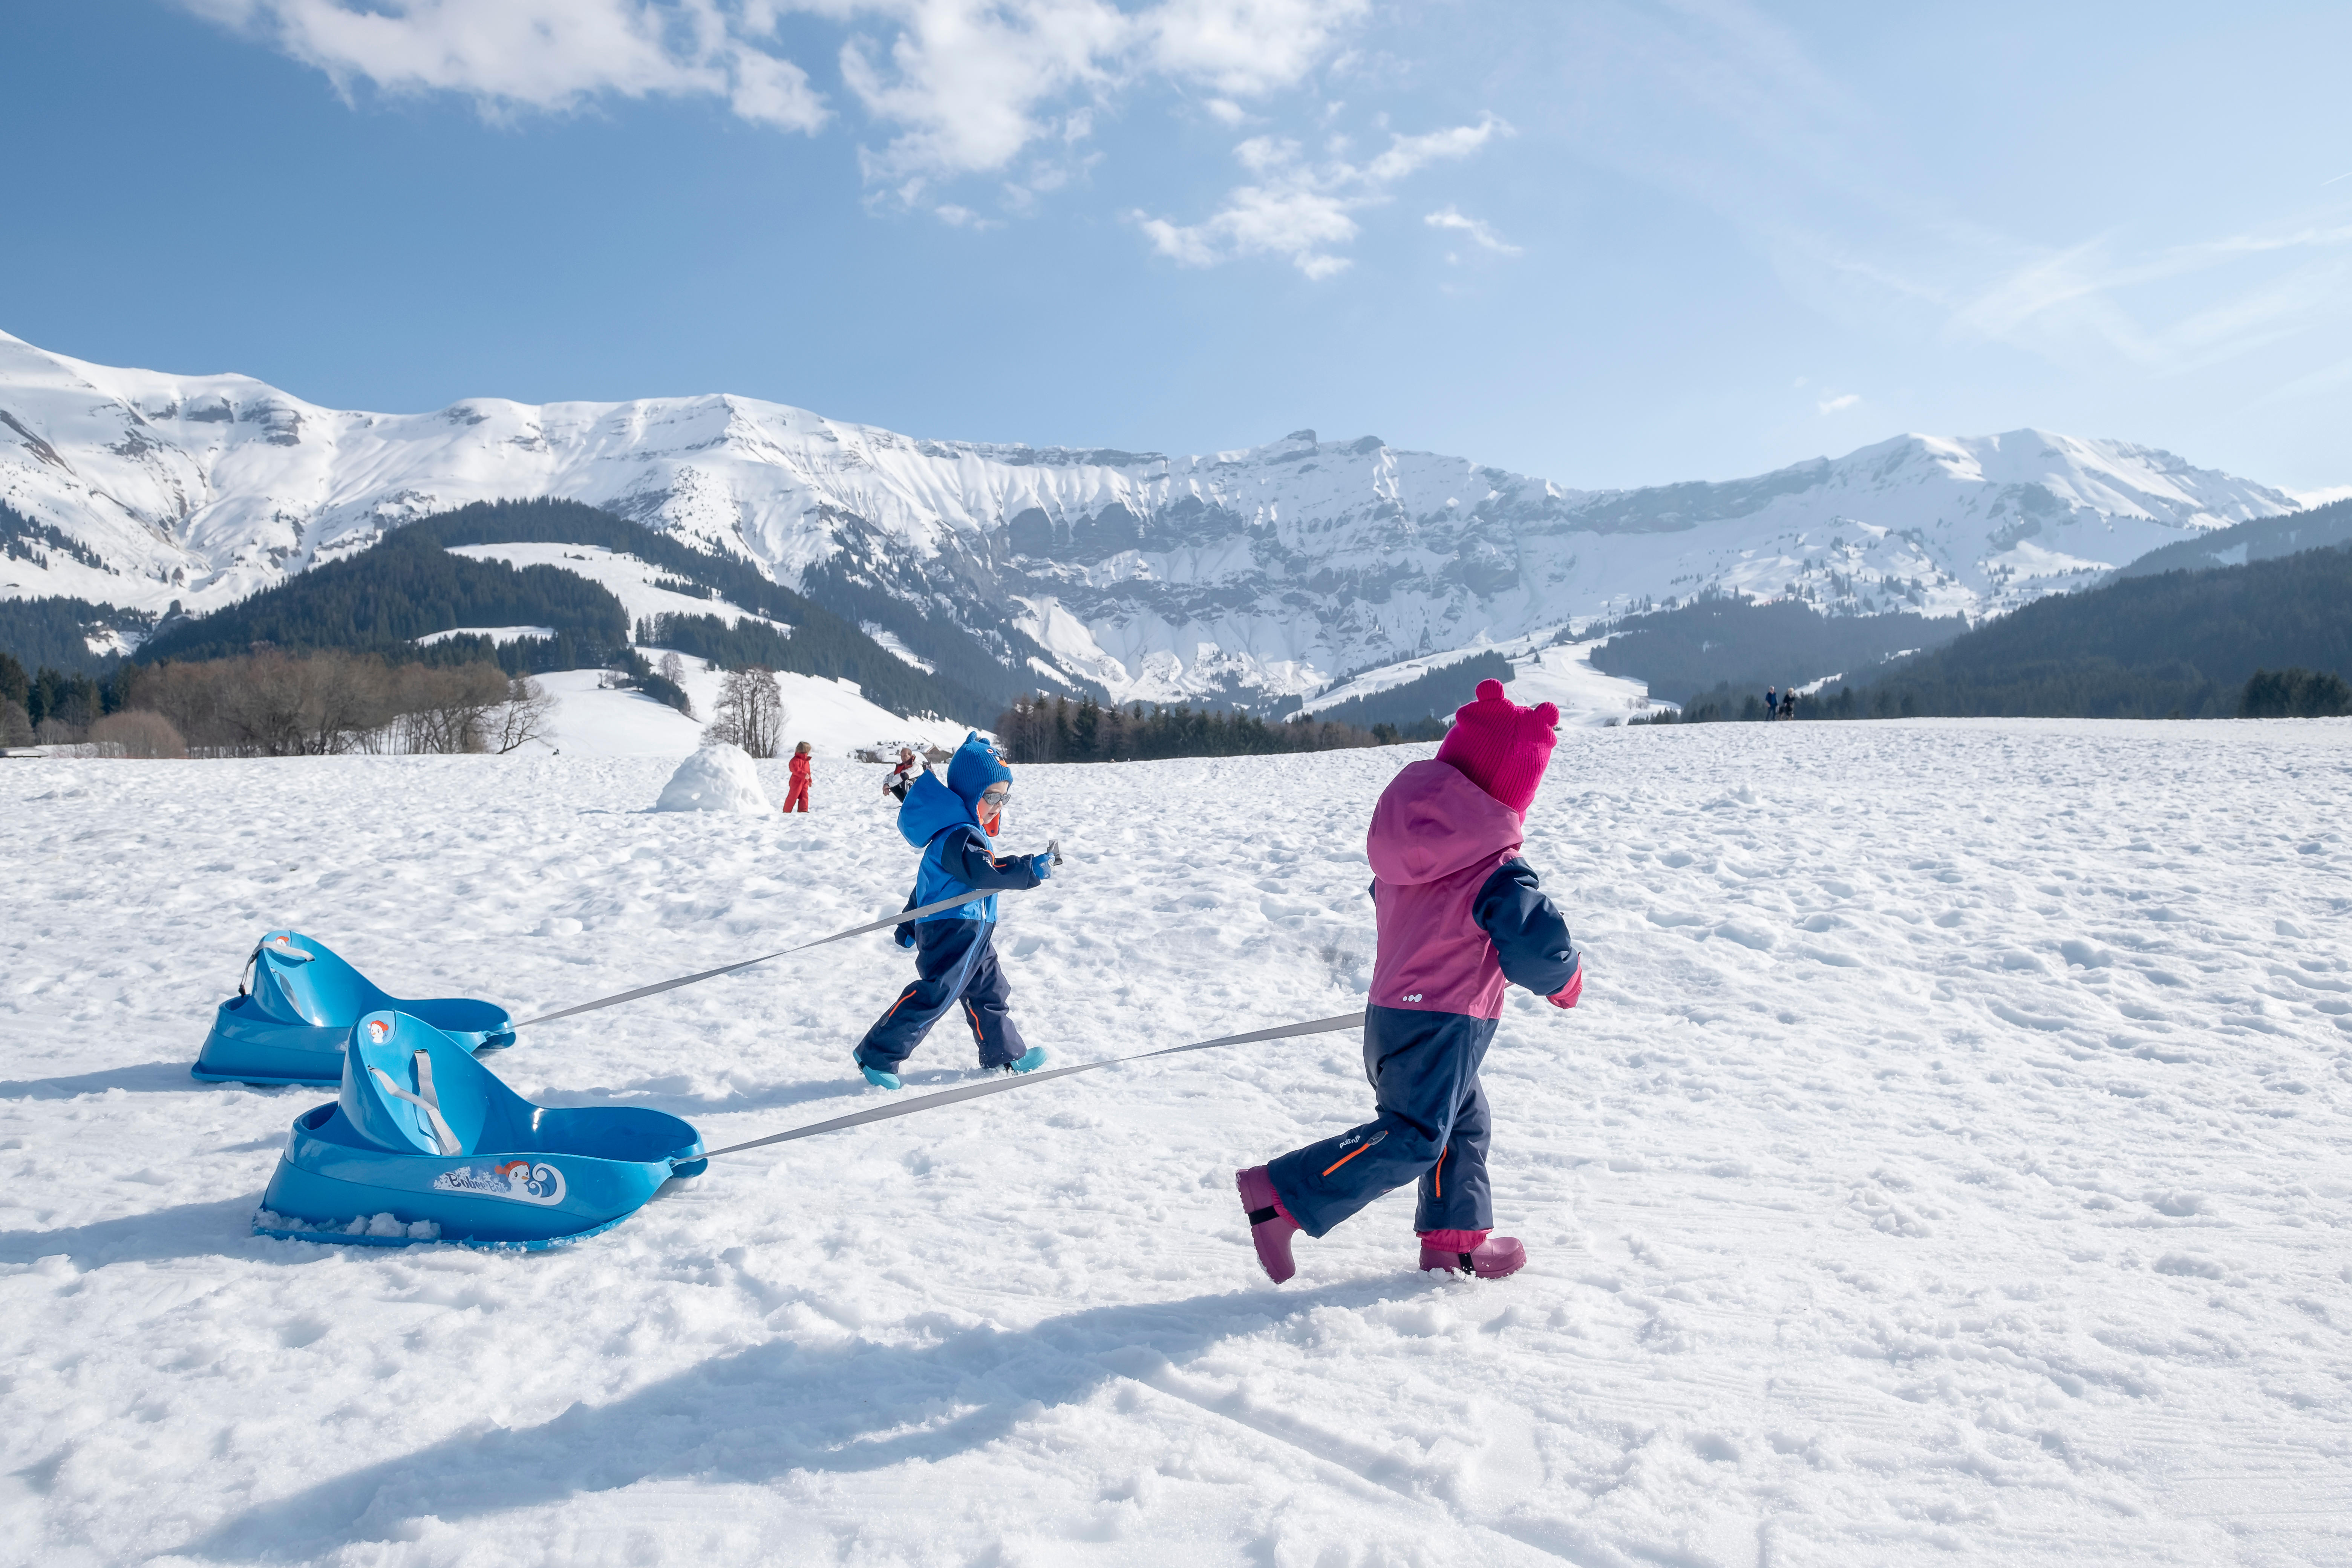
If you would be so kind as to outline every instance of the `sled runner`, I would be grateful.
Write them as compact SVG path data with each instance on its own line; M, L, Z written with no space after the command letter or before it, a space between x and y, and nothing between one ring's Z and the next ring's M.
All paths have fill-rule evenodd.
M699 1135L688 1122L638 1107L543 1108L522 1099L475 1059L463 1042L402 1011L372 1010L347 1031L339 1099L298 1117L253 1223L258 1236L388 1247L440 1239L483 1247L536 1249L592 1236L620 1222L649 1200L667 1178L698 1176L708 1165Z
M488 1002L464 998L410 1000L391 997L315 938L282 929L264 935L252 959L253 988L221 1005L191 1075L203 1080L331 1086L341 1081L345 1039L363 1014L395 1009L431 1026L470 1049L503 1047L514 1044L514 1025L509 1011Z

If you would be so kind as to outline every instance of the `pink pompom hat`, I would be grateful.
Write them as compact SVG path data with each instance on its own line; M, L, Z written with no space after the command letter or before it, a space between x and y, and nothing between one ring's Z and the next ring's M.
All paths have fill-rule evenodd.
M1440 744L1435 759L1454 766L1486 793L1522 818L1536 795L1557 740L1558 708L1549 701L1529 709L1510 702L1500 681L1489 679L1477 684L1475 700L1456 710L1455 721Z

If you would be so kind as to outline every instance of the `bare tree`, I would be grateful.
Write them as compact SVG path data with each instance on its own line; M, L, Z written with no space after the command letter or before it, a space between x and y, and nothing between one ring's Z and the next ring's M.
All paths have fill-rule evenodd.
M412 753L451 754L485 751L491 712L508 701L510 682L496 666L478 663L453 667L405 666L398 673L397 718L394 722L400 749Z
M188 746L173 724L161 714L148 710L125 710L105 716L90 728L90 740L100 750L100 754L136 759L183 759L188 756Z
M15 747L31 745L35 738L27 710L12 700L0 699L0 747Z
M775 757L791 718L773 672L761 666L727 672L713 722L704 731L705 741L735 744L755 759Z
M488 715L484 737L490 749L502 756L532 741L545 739L555 700L538 682L528 678L515 678L509 684L507 701Z
M676 651L665 652L658 667L659 675L673 684L682 686L685 671L681 658Z

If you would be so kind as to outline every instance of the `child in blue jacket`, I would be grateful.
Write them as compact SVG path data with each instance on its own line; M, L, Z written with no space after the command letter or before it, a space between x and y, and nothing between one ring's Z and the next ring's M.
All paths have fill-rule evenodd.
M916 774L898 813L899 832L923 855L908 910L985 889L990 895L898 927L898 941L916 952L917 978L867 1032L853 1055L869 1083L895 1090L902 1086L898 1069L942 1016L960 1003L972 1030L982 1068L1027 1072L1045 1062L1043 1047L1026 1047L1008 1015L1009 990L992 947L997 889L1027 889L1045 882L1050 874L1049 854L998 858L990 850L1011 785L1011 772L990 743L971 732L950 762L944 785L928 770Z

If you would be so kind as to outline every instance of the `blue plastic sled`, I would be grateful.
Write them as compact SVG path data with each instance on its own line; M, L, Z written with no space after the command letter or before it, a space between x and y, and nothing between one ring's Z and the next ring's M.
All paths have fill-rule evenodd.
M697 1176L708 1166L699 1135L688 1122L638 1107L544 1109L518 1096L451 1037L403 1012L372 1011L348 1032L340 1099L298 1117L253 1223L257 1235L313 1241L393 1247L438 1239L489 1247L536 1249L595 1235L641 1208L670 1176Z
M470 999L404 1000L388 995L317 939L282 929L266 934L255 952L253 990L221 1005L191 1075L208 1081L333 1086L341 1080L345 1039L363 1014L396 1009L420 1019L472 1049L502 1047L515 1043L510 1013L490 1003Z

